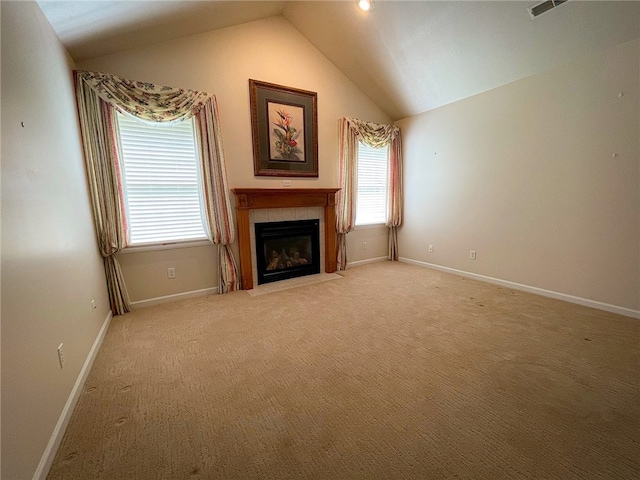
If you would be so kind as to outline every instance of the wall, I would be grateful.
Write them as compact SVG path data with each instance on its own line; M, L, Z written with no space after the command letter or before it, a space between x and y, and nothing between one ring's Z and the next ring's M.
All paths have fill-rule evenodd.
M376 261L388 258L389 242L389 229L384 226L365 226L357 226L354 231L349 233L347 237L347 243L348 259L349 265L354 265Z
M321 54L282 16L267 19L123 52L85 61L77 66L81 69L109 72L133 79L215 93L219 106L230 187L282 188L282 179L254 177L253 166L248 79L254 79L317 92L318 100L319 175L317 179L290 179L293 188L314 188L337 187L338 118L350 116L380 123L390 123L390 119L331 63ZM204 263L212 265L211 272L215 271L216 256L214 247L205 246L154 252L124 254L119 257L132 301L136 301L214 287L216 283L216 276L193 268ZM359 260L364 254L355 248L372 232L358 231L349 235L349 245ZM383 247L372 244L364 258L386 256L386 242ZM176 267L176 280L167 280L166 269L169 265Z
M629 314L640 311L640 117L639 40L577 60L576 62L398 122L404 134L406 218L399 235L401 257L513 282L629 309ZM477 250L477 261L469 260L469 250ZM434 253L428 253L427 244L434 244Z
M35 3L1 1L2 69L2 254L1 263L2 301L1 305L2 331L1 359L2 365L2 479L32 479L87 357L109 312L102 259L97 251L82 157L71 75L71 62ZM58 364L57 347L61 342L65 344L66 362L62 370ZM97 310L91 307L92 298L97 302Z

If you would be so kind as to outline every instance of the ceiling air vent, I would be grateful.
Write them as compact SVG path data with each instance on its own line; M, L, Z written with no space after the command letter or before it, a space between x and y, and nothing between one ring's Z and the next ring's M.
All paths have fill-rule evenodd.
M567 2L569 0L548 0L541 2L532 6L527 9L532 19L562 4Z

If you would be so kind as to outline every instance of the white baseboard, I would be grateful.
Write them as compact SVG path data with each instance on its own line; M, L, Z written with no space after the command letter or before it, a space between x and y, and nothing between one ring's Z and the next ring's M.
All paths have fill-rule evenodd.
M349 267L353 267L357 266L371 263L384 261L388 261L388 256L383 256L385 257L377 257L358 261L352 262L348 262L347 266Z
M218 294L219 290L218 287L209 288L192 291L164 296L133 302L129 303L133 310L134 309L152 306L170 302L203 296Z
M560 300L630 317L640 319L640 311L584 298L553 291L509 281L464 271L411 259L400 257L398 261L458 275L522 291Z
M45 480L48 474L69 422L85 382L108 329L112 317L112 313L110 310L87 356L60 416L38 466L33 476L33 480Z

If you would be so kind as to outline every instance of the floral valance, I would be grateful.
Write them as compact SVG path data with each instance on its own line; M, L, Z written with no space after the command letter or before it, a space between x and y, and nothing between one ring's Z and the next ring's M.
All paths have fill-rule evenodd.
M347 122L350 128L356 136L372 148L379 148L389 144L397 137L400 131L399 127L392 125L383 125L347 117Z
M125 79L116 75L97 72L77 71L78 81L83 81L96 92L101 99L112 105L119 111L148 121L163 122L181 121L197 115L211 96L204 92L199 92L190 90L156 85L149 83Z

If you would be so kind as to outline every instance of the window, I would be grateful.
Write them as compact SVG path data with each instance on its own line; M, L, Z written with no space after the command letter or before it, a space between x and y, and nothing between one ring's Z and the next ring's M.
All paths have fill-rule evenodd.
M365 225L386 223L387 217L387 196L388 146L376 149L361 142L358 145L357 199L356 210L356 225Z
M207 238L202 212L199 161L198 163L193 119L173 124L154 124L141 122L118 112L118 118L122 151L122 180L130 242L132 246L193 240L201 240Z

